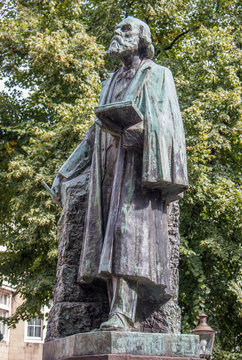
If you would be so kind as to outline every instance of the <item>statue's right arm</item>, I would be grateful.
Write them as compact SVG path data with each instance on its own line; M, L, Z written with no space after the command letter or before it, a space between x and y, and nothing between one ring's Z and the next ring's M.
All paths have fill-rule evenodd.
M89 129L85 137L82 141L72 153L60 169L57 174L53 182L51 189L55 195L56 200L63 206L61 199L61 189L63 181L68 181L78 176L85 171L88 166L90 166L92 158L93 148L95 137L95 125L93 124Z

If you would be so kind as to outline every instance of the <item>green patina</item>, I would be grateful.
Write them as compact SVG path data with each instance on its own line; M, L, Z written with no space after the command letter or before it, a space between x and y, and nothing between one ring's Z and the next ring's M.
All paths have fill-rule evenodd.
M126 332L106 332L101 332L77 334L60 340L57 340L53 343L48 343L44 345L44 355L43 360L58 360L67 356L73 356L110 354L125 354L134 355L182 357L189 359L199 359L199 337L194 335L179 335Z

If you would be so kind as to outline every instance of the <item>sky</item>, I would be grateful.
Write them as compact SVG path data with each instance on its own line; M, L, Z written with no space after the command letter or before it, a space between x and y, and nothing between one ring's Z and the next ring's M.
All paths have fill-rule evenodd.
M25 89L21 89L20 87L16 86L17 87L13 87L11 90L17 90L21 91L22 95L22 97L26 98L27 96L28 98L29 91ZM9 89L4 86L4 84L7 79L8 78L2 78L4 79L0 80L0 91L6 90L5 91L10 93L10 90Z

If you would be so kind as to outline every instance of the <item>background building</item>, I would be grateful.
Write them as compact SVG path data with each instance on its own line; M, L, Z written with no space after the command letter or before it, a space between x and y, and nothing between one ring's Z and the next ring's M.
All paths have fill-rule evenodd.
M3 339L0 343L0 360L42 360L42 351L46 330L47 322L37 317L29 321L19 321L15 329L9 329L7 325L0 321L0 331L3 335ZM17 308L23 301L19 295L14 295L14 288L6 282L4 282L0 288L0 316L6 318L15 312ZM49 309L47 307L43 309L43 313L47 313ZM4 247L0 246L0 251L4 251Z

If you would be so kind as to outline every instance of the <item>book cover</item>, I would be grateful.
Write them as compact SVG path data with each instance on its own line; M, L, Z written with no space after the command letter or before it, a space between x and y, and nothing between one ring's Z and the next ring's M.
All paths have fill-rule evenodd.
M116 102L99 106L94 108L95 115L102 121L103 125L107 127L107 129L112 130L118 130L122 131L131 126L143 121L143 115L134 103L133 101L122 101L120 102Z

